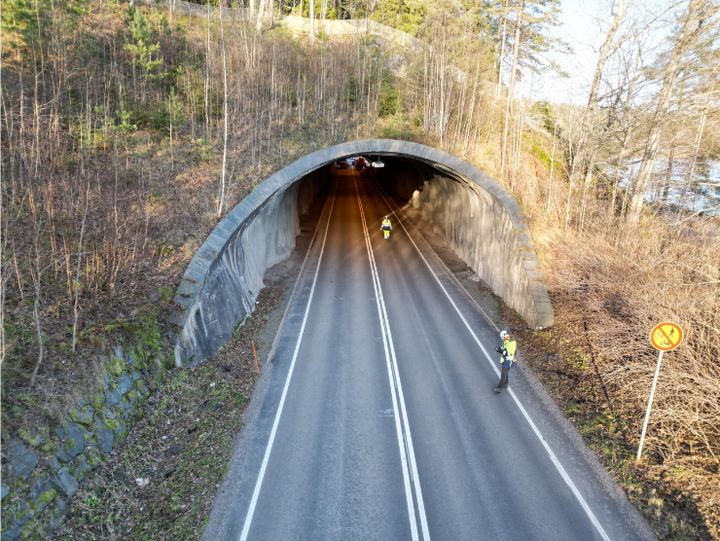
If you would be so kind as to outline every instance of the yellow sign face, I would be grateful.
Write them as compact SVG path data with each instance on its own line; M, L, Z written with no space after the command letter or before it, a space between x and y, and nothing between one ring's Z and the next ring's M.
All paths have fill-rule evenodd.
M683 335L683 332L680 326L671 322L665 322L654 327L650 334L650 341L655 348L661 351L669 351L676 348L681 343Z

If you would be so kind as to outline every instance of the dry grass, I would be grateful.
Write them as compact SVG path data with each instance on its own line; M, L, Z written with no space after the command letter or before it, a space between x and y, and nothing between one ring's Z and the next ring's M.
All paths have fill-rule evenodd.
M571 233L557 236L548 247L554 256L547 273L550 290L560 293L586 327L588 341L593 350L598 371L606 387L611 389L615 412L625 418L629 428L639 433L658 354L649 343L649 329L661 321L677 321L685 330L684 342L677 350L667 354L661 372L647 442L647 452L664 461L700 454L706 455L716 461L720 452L720 365L720 236L716 234L717 223L700 221L677 229L664 224L662 218L648 216L638 228L613 234L599 228L579 238Z
M315 149L349 139L367 128L364 108L374 108L378 98L376 86L370 86L370 74L383 73L385 58L377 55L369 44L344 41L311 45L279 31L259 34L242 23L226 21L225 35L228 71L228 146L225 206L217 212L223 156L223 79L218 17L211 18L209 46L206 40L206 20L175 14L178 26L168 27L165 10L141 7L146 27L145 43L160 46L153 58L162 61L151 77L134 60L128 46L137 41L127 6L93 1L81 16L67 8L73 2L40 1L33 15L42 27L39 49L32 49L16 35L18 47L3 49L3 86L6 112L3 116L3 248L2 277L4 285L3 413L14 407L33 410L24 416L4 417L4 437L13 438L21 421L30 433L58 420L81 392L93 386L93 363L116 342L138 339L123 332L162 298L171 296L188 262L220 218L269 175ZM171 92L178 97L172 143L169 139ZM43 54L45 71L35 74L31 55ZM40 39L30 26L27 40ZM36 366L36 386L29 384ZM41 85L29 85L36 74Z
M523 177L515 192L530 219L533 236L556 313L556 325L547 332L524 334L533 366L571 419L576 422L588 441L663 539L720 539L720 241L720 220L716 217L699 217L679 223L674 216L655 214L648 209L637 226L630 226L609 209L609 202L593 193L587 204L581 232L579 194L571 193L567 228L568 181L555 179L556 191L548 208L546 170L538 173L536 156L523 157ZM634 463L658 354L648 341L651 328L667 320L679 323L685 332L682 346L664 355L640 466Z

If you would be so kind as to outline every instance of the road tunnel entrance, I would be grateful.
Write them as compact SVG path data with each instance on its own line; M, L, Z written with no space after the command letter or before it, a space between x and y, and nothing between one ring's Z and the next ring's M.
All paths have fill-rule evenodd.
M262 277L267 269L289 256L294 248L301 215L307 212L314 199L323 195L334 174L356 171L369 182L379 182L385 190L412 205L446 240L451 248L510 306L520 313L532 329L552 326L553 313L527 225L517 202L499 183L464 160L430 147L399 140L365 140L336 145L305 156L267 179L225 217L206 240L187 268L175 300L182 307L176 319L183 325L176 347L176 365L199 361L212 354L231 337L233 331L253 310L256 297L263 286Z

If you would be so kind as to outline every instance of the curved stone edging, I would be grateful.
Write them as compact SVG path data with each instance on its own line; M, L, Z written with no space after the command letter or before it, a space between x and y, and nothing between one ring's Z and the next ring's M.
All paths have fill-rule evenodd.
M253 310L254 300L262 286L262 276L266 269L288 256L294 246L294 238L298 231L297 198L302 187L297 181L330 163L346 157L363 154L403 157L423 162L437 171L438 176L463 181L479 188L492 199L490 218L500 240L513 253L507 256L498 253L497 242L491 249L495 251L481 256L487 258L495 257L514 278L513 282L488 281L493 290L521 314L532 328L538 329L553 325L553 312L526 221L517 202L497 181L468 162L445 152L423 145L400 140L375 139L348 142L314 152L296 161L270 177L255 188L253 192L227 214L208 237L188 266L175 299L185 312L178 317L183 326L176 347L176 364L199 361L213 353L232 336L233 329ZM478 269L473 267L483 279L483 268L498 268L486 263ZM278 241L282 245L274 246L271 239Z

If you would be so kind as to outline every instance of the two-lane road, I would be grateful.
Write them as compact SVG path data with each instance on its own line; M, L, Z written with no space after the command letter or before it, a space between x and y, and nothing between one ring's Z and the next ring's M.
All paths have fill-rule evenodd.
M215 504L226 511L214 513L205 538L229 540L402 540L406 539L501 540L599 540L642 539L636 518L602 483L516 370L511 376L512 393L494 394L491 389L498 379L494 348L500 342L495 332L457 288L415 230L404 222L402 214L375 183L352 172L336 177L292 304L265 395L239 470L234 490L226 491ZM394 221L390 240L383 240L379 223L386 214Z

